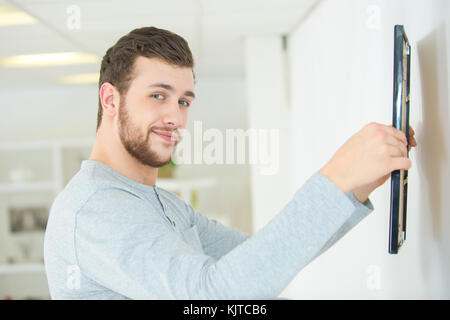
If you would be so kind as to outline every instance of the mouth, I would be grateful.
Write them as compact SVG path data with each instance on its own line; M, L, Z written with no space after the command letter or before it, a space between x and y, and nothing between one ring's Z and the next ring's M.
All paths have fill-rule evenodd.
M174 132L162 131L156 130L151 131L154 133L164 140L168 142L174 142L178 140L178 135Z

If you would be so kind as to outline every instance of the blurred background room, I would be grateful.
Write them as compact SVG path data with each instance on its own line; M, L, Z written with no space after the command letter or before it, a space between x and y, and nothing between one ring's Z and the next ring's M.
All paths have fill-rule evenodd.
M203 131L215 128L224 135L228 129L277 129L277 143L271 146L278 162L273 173L262 170L263 164L250 162L170 164L160 170L157 185L176 193L199 212L226 225L248 233L256 232L281 210L308 178L323 166L346 140L369 122L392 124L394 24L404 24L411 46L411 122L419 146L409 154L414 164L409 173L408 238L398 255L388 255L389 181L369 196L376 210L333 247L302 270L280 296L295 299L450 299L450 232L450 213L445 203L445 190L450 190L449 135L445 131L449 126L450 3L445 0L153 0L0 0L0 299L50 299L43 263L43 241L48 212L54 199L89 156L95 135L98 103L98 75L101 57L119 38L135 28L149 26L167 29L184 37L189 43L195 59L196 99L190 108L187 129L193 133L196 120L201 122Z

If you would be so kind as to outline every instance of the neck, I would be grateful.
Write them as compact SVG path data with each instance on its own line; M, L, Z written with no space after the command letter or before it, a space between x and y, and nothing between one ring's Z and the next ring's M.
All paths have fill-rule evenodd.
M100 162L108 166L120 174L130 179L143 184L153 186L155 185L158 172L158 168L156 168L144 165L137 160L128 153L120 141L121 140L110 137L106 137L100 128L97 134L89 160L92 160Z

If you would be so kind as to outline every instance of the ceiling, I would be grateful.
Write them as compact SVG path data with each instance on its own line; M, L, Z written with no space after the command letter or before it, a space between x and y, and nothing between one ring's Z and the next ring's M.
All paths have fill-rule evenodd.
M14 55L40 53L79 51L94 53L99 57L122 36L135 28L150 25L170 30L183 36L189 43L196 62L196 73L200 75L244 76L244 41L246 36L262 36L288 34L321 0L154 0L0 0L0 5L13 6L28 13L38 20L38 24L0 27L0 58ZM84 64L86 65L25 68L7 68L0 66L0 88L19 88L55 84L59 77L77 73L98 72L99 64ZM79 28L74 28L70 24L79 11Z

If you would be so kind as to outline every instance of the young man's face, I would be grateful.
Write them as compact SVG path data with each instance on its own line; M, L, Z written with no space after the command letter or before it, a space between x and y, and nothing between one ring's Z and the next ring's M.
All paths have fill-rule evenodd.
M181 137L179 129L184 129L188 116L188 109L194 98L194 80L191 68L170 65L159 59L153 58L137 57L134 66L134 77L125 96L121 98L117 121L117 126L120 139L126 150L141 163L153 167L160 167L170 162L173 152Z

